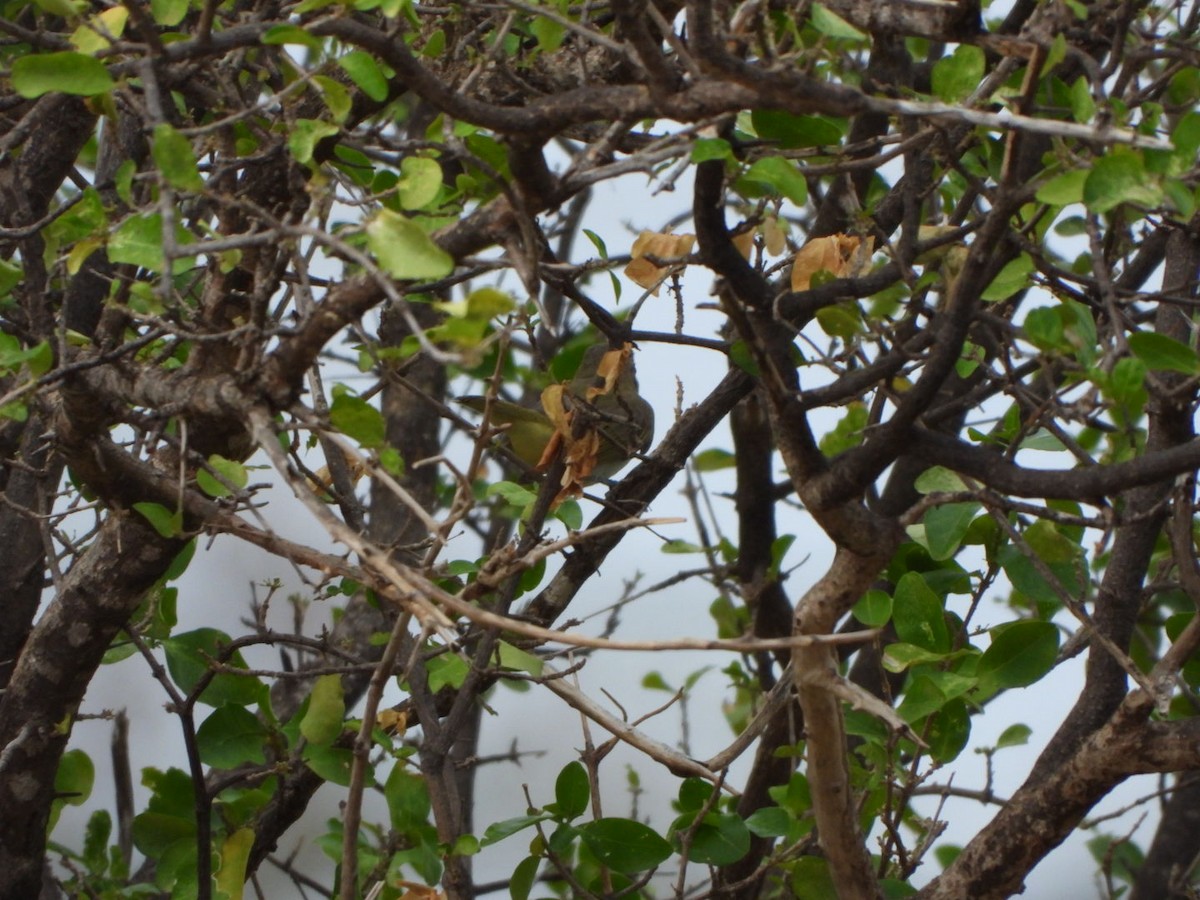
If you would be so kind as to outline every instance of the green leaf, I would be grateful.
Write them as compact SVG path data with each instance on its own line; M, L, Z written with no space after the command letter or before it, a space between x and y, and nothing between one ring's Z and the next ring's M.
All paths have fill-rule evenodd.
M436 199L441 190L443 182L442 168L436 160L426 157L408 156L401 161L401 177L396 186L399 203L403 209L410 210L422 209ZM490 290L500 293L494 289L483 288L474 293Z
M934 466L921 473L914 482L914 486L918 492L925 495L936 493L953 493L967 490L967 486L960 476L949 469L939 466Z
M349 787L353 760L353 755L351 749L310 743L305 745L302 757L308 768L324 780L343 787ZM367 776L369 784L372 776Z
M340 676L335 674L328 674L317 677L310 695L308 707L300 724L300 733L312 744L323 746L330 745L340 735L344 725L345 705L342 682Z
M1086 124L1092 121L1096 112L1096 105L1092 94L1090 85L1086 77L1081 74L1071 86L1069 94L1072 116L1077 123Z
M222 659L228 667L246 669L246 663L240 652L229 654L222 651L232 640L224 632L211 628L202 628L176 635L163 641L168 671L183 694L190 695L209 674L211 663ZM216 707L228 704L245 707L266 700L266 688L255 676L222 672L212 676L200 697L201 702Z
M171 511L160 504L149 502L139 502L133 504L133 509L145 518L162 537L167 538L176 537L182 533L182 510Z
M132 215L125 219L111 235L106 248L109 259L113 263L135 265L157 273L163 271L164 261L162 216L157 213ZM178 275L192 266L192 257L181 257L174 260L171 271ZM181 225L177 225L176 241L181 247L192 242L192 235Z
M693 465L698 472L710 472L733 468L736 464L736 457L732 452L719 448L710 448L693 455L692 460Z
M156 23L164 26L173 27L181 23L187 13L189 6L189 0L151 0L150 6L152 15Z
M545 17L539 16L533 20L530 26L530 30L536 39L540 50L546 53L553 53L561 46L566 36L566 30L564 26L557 22Z
M988 286L981 294L982 299L988 301L1001 301L1007 299L1030 285L1030 275L1034 270L1034 264L1032 259L1027 253L1023 253L1007 263Z
M536 856L527 856L515 868L510 878L508 887L511 900L528 900L531 891L541 865L541 858Z
M717 159L730 160L734 158L731 146L728 141L720 138L698 138L693 145L690 158L693 163L700 163Z
M1137 332L1129 336L1128 341L1131 350L1150 370L1174 371L1189 375L1197 374L1200 369L1200 359L1192 348L1170 337L1152 332Z
M288 148L299 163L306 164L312 162L316 146L319 142L327 137L338 134L340 130L338 126L332 123L313 119L302 118L295 121L288 136Z
M454 268L454 259L439 247L434 242L416 222L400 214L384 208L366 226L368 246L383 270L395 278L405 280L429 280L441 278L450 274Z
M261 721L244 707L225 703L207 717L197 730L196 738L201 760L207 765L222 769L230 769L246 763L261 764L266 762L265 747L270 734Z
M1021 746L1027 744L1032 732L1030 727L1021 723L1017 723L1006 728L997 739L996 748L1001 749L1012 746Z
M558 815L569 820L576 818L586 812L591 798L590 782L585 767L578 761L572 761L563 768L557 777L555 787L555 799Z
M160 122L154 129L152 143L152 157L168 184L178 189L192 191L199 191L203 189L204 183L200 176L191 143L188 139L169 124Z
M91 56L71 51L50 53L20 55L13 63L10 75L13 88L20 95L29 98L35 98L52 91L83 96L92 96L108 92L116 85L103 63Z
M986 63L983 50L973 45L961 44L955 49L954 53L937 61L932 70L932 89L935 96L947 103L955 103L968 97L980 84L983 78Z
M1051 179L1040 187L1036 193L1036 199L1040 202L1055 206L1064 206L1074 203L1082 203L1085 183L1090 173L1088 169L1078 169L1061 174Z
M926 539L931 558L939 561L952 558L957 551L966 534L969 527L980 507L977 502L945 504L928 509L923 519Z
M384 794L388 808L392 827L401 834L414 834L427 824L431 808L431 801L426 780L420 775L415 773L401 763L397 763L392 769L384 786Z
M807 200L807 184L797 165L784 157L773 156L760 159L752 164L743 177L748 180L768 185L797 206L803 206Z
M751 114L751 123L758 137L775 142L783 149L796 149L808 147L838 145L841 141L844 131L842 126L827 118L794 114L777 109L756 109Z
M371 99L377 102L386 100L388 93L388 80L373 55L361 50L354 50L337 59L338 64L358 87Z
M207 464L235 489L239 491L247 485L249 476L248 471L242 463L214 454L208 458ZM229 495L232 491L222 481L210 474L207 470L199 469L196 474L197 486L208 495L215 498L221 498Z
M782 837L788 834L794 821L787 811L777 806L759 808L745 820L746 826L750 832L756 836L765 838Z
M718 866L728 865L744 857L750 848L751 834L743 820L738 815L710 813L697 825L693 826L695 814L690 812L676 819L671 828L672 838L676 845L680 845L683 835L690 831L689 860L704 864Z
M1052 668L1058 654L1059 632L1055 625L1046 621L1026 620L1001 625L991 630L992 642L980 659L976 672L979 678L998 689L1022 687L1035 683Z
M446 687L457 689L462 686L470 669L469 665L459 654L450 652L438 655L427 661L426 666L430 691L435 693Z
M69 805L79 806L85 803L91 794L95 779L95 768L91 759L82 749L71 749L62 754L59 761L54 783L56 798Z
M1119 151L1114 150L1111 154L1095 161L1085 182L1083 200L1090 210L1096 213L1108 212L1123 203L1133 203L1148 207L1156 207L1162 201L1162 191L1158 181L1147 173L1142 155L1138 152L1129 150Z
M909 572L900 577L894 592L893 619L900 640L935 652L944 653L950 650L950 639L941 599L931 590L925 580L919 573Z
M625 874L643 871L656 867L672 854L671 844L648 826L633 820L609 817L596 820L581 827L580 832L582 839L600 863Z
M319 53L323 48L322 40L300 26L286 24L273 26L266 31L261 40L264 45L284 45L303 46L314 52Z
M486 846L496 843L537 823L548 820L550 816L543 814L517 816L488 826L484 833L481 845Z
M255 840L255 831L250 828L241 828L225 838L221 845L219 853L220 864L214 875L219 896L223 896L228 900L242 900L248 862Z
M944 764L953 761L965 747L969 739L971 728L970 718L965 701L959 699L952 699L931 716L924 732L925 739L930 749L930 755L936 762Z
M887 671L894 673L900 673L916 665L941 662L945 657L945 653L928 650L910 643L900 642L889 644L883 651L883 664Z
M815 30L831 38L862 41L866 39L866 35L848 22L818 3L812 5L811 22Z
M882 627L890 620L892 612L892 597L884 591L876 589L870 589L858 600L852 609L853 615L863 624L869 627Z
M540 676L544 667L544 662L540 657L520 649L501 639L498 643L497 651L501 667L509 670L526 672L536 677Z
M334 396L329 411L330 424L340 432L356 441L364 447L374 449L384 445L386 438L386 423L381 413L362 398L352 393L342 385L336 385L333 392Z

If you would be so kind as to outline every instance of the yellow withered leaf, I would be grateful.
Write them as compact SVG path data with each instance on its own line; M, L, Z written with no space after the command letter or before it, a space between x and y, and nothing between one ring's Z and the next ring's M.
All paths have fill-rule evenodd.
M658 260L678 259L689 255L695 242L695 236L690 234L679 235L646 231L642 231L631 247L632 261L625 267L624 274L640 286L657 295L659 285L669 272L669 267L658 265L646 257Z
M767 253L772 256L778 256L783 254L787 246L785 229L781 226L778 218L774 216L768 216L761 225L761 231L763 235Z
M791 280L792 291L802 291L810 289L813 276L825 270L837 278L854 277L864 273L869 269L871 256L873 252L873 238L868 236L865 242L857 236L839 233L812 239L800 249L794 259Z

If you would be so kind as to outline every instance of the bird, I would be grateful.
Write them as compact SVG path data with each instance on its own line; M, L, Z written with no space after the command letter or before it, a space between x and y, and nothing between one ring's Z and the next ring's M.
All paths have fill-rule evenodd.
M639 393L631 343L615 348L599 343L588 348L571 382L552 385L543 391L540 409L480 396L462 397L460 403L479 412L488 411L492 423L505 426L509 446L514 454L536 472L545 472L559 455L564 460L563 493L578 494L583 485L608 479L621 470L631 459L650 448L654 427L654 413L651 404Z

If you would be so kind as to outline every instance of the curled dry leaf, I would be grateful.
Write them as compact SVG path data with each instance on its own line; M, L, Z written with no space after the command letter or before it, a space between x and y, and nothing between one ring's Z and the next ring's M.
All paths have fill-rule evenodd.
M657 296L659 285L669 272L671 267L658 265L650 259L661 260L679 259L688 256L695 242L695 236L690 234L679 235L642 231L631 247L632 261L625 267L624 274L640 286Z
M731 240L734 245L746 261L750 260L752 251L754 246L754 230L747 230L733 236Z
M309 488L319 495L326 502L334 502L330 492L333 487L333 478L329 465L323 465L310 476L307 480ZM352 451L342 447L342 450L351 479L351 484L356 484L367 471L367 462Z
M857 236L839 233L812 239L802 247L794 259L791 280L792 291L804 291L810 289L813 276L825 270L837 278L854 277L868 271L874 243L873 237L868 236L865 241Z

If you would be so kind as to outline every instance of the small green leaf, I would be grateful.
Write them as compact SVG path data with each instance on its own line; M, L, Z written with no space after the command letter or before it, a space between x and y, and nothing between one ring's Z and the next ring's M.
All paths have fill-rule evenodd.
M644 871L655 867L670 857L672 850L671 844L648 826L634 820L618 818L602 818L586 824L580 828L581 837L600 863L625 874Z
M11 77L13 88L20 95L29 98L35 98L52 91L83 96L93 96L111 91L115 83L103 63L91 56L71 51L59 52L19 56L12 64Z
M160 272L164 269L163 231L161 214L134 214L125 219L111 235L106 248L108 257L113 263L135 265L151 271ZM191 257L180 257L173 260L172 273L179 274L192 267ZM176 243L181 247L193 241L192 235L179 224L176 231Z
M811 22L815 30L831 38L861 41L866 39L866 35L848 22L818 3L812 5Z
M541 675L544 667L544 661L539 657L520 649L501 639L498 643L498 655L501 668L526 672L536 677Z
M537 41L539 49L546 53L553 53L561 46L566 36L566 30L564 26L557 22L540 15L531 22L530 29Z
M248 482L249 474L244 465L239 462L214 454L207 461L208 465L237 490L244 488ZM215 498L227 497L231 492L230 487L204 469L199 469L196 476L197 486L208 495Z
M309 743L304 746L302 757L309 769L326 781L344 787L349 787L353 760L352 750L346 748ZM368 784L372 776L368 774Z
M979 678L998 689L1022 687L1035 683L1052 668L1057 657L1059 642L1059 631L1053 623L1034 620L1024 620L998 626L991 631L992 642L980 659L976 672Z
M415 773L402 764L397 763L392 769L384 786L384 794L388 808L392 827L402 834L413 834L427 824L431 808L431 801L427 784L423 776Z
M915 479L914 486L918 492L925 495L936 493L952 493L968 490L964 481L954 472L941 466L935 466L926 470Z
M971 723L966 704L962 699L952 699L930 717L923 735L929 747L930 755L934 761L944 764L953 761L965 747L970 737Z
M870 589L857 601L852 609L852 613L858 621L867 626L876 628L881 627L890 620L892 613L892 597L884 591L876 589Z
M920 573L908 572L899 579L894 592L893 619L900 640L936 652L944 653L950 650L950 635L946 624L942 601L930 588Z
M270 734L258 718L244 707L225 703L207 717L197 730L196 738L201 760L207 765L223 769L230 769L246 763L261 764L266 761L265 748Z
M179 24L186 15L189 7L189 0L151 0L150 6L152 16L157 24L169 27L173 27Z
M180 535L182 531L182 510L172 511L160 504L149 502L139 502L133 504L133 509L145 518L162 537L171 538Z
M320 52L323 47L322 40L300 26L285 24L272 26L264 34L261 40L264 45L284 45L303 46L314 52Z
M775 142L783 149L798 149L808 147L836 145L840 143L845 129L835 121L824 117L799 115L776 109L756 109L751 114L751 124L759 137Z
M988 286L981 294L982 299L988 301L1001 301L1007 299L1030 285L1030 275L1034 270L1034 264L1032 259L1027 253L1023 253L1007 263Z
M997 739L996 748L1001 749L1012 746L1022 746L1027 744L1032 732L1030 727L1021 723L1017 723L1006 728Z
M300 724L300 733L312 744L323 746L331 744L340 734L344 724L345 704L341 677L335 674L329 674L318 677L313 686L307 710Z
M754 162L743 176L747 180L766 184L797 206L803 206L807 200L807 183L795 163L783 157L772 156L760 159Z
M938 98L947 103L955 103L966 98L978 87L983 78L986 63L984 53L981 48L968 44L961 44L955 49L954 53L937 61L932 70L932 91Z
M386 440L386 423L381 413L367 402L341 385L334 387L332 402L329 411L330 424L341 433L355 440L364 447L372 449L382 447Z
M1074 203L1082 203L1085 183L1089 175L1089 169L1078 169L1061 174L1051 179L1040 187L1036 193L1036 199L1040 202L1055 206L1064 206Z
M388 83L385 75L372 55L364 51L354 50L337 59L337 63L360 89L371 99L377 102L383 102L388 97Z
M83 750L75 749L64 752L60 758L54 784L56 794L64 803L77 806L85 803L90 796L95 780L95 769L92 760Z
M199 174L196 160L190 141L169 124L161 123L154 128L152 147L152 157L168 184L178 189L192 191L203 190L204 184Z
M733 468L736 464L736 457L732 452L719 448L710 448L695 454L692 458L692 463L697 472L710 472Z
M678 818L671 827L673 840L679 845L682 833L690 832L689 859L699 863L717 866L728 865L744 857L750 848L751 834L743 820L738 815L710 813L696 826L694 813L688 813Z
M302 118L297 120L293 124L288 136L288 148L299 163L306 164L312 162L316 146L319 142L327 137L338 134L340 129L335 124L319 120Z
M481 844L485 847L500 841L540 822L548 820L550 816L544 814L518 816L516 817L492 824L486 828Z
M787 811L777 806L759 808L744 821L748 829L755 836L766 838L783 837L788 834L794 821Z
M1083 200L1090 210L1096 213L1108 212L1123 203L1132 203L1147 207L1156 207L1162 200L1161 184L1146 171L1143 158L1139 152L1126 150L1114 151L1109 155L1095 161L1085 182Z
M957 551L966 534L969 527L980 507L977 502L945 504L928 509L923 519L926 539L931 558L939 561L952 558Z
M395 278L405 280L429 280L441 278L450 274L454 268L454 259L439 247L433 241L416 222L391 210L383 209L367 224L367 245L383 270Z
M219 850L220 865L214 875L219 896L223 896L227 900L243 900L243 890L250 853L255 843L255 831L250 828L240 828L224 839Z
M1096 105L1092 94L1091 87L1086 77L1081 74L1071 86L1069 95L1072 115L1076 122L1086 124L1092 121L1096 112Z
M168 670L173 680L183 693L190 695L204 680L209 678L199 700L214 707L229 704L245 707L266 700L266 687L254 676L223 672L210 676L210 669L215 661L224 660L226 667L246 669L246 663L240 652L229 653L222 650L232 641L228 635L216 629L202 628L175 635L163 642Z
M443 177L441 166L433 158L409 156L401 161L401 177L395 187L402 209L415 210L423 208L436 199L442 187ZM485 288L474 293L489 289Z
M732 148L728 141L720 138L698 138L693 145L691 153L691 162L698 163L719 159L726 160L733 160Z
M1197 374L1200 369L1200 359L1192 348L1168 336L1150 332L1138 332L1129 336L1128 341L1131 350L1150 370L1174 371L1189 375Z
M558 815L569 820L579 817L587 810L591 797L590 782L585 768L579 761L572 761L561 770L556 780L555 795Z
M542 862L541 858L536 856L527 856L515 868L509 880L508 888L510 895L510 900L528 900Z

